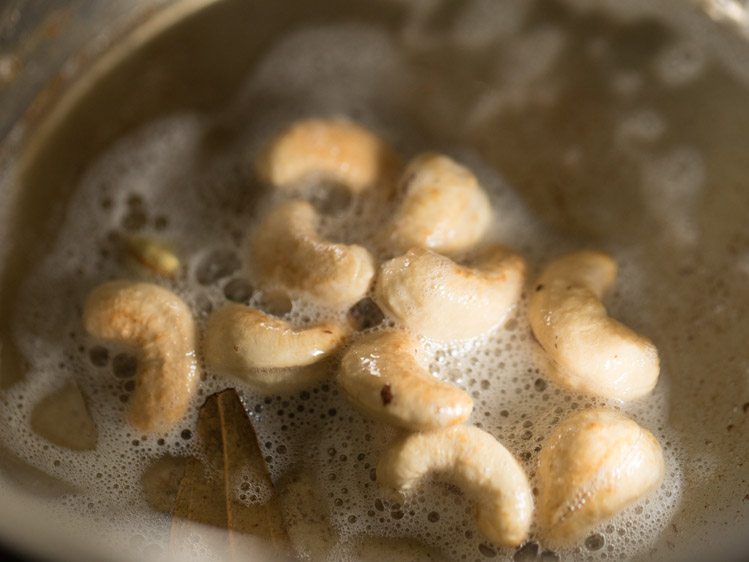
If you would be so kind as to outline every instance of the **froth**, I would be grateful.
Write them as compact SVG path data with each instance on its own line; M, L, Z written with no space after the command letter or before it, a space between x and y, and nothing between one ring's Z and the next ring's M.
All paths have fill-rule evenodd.
M141 494L139 477L151 460L166 455L200 454L190 430L203 399L228 385L238 389L256 426L259 442L273 479L283 494L282 479L301 465L311 475L339 546L330 554L344 560L353 554L347 548L363 536L412 537L456 560L480 560L497 554L474 527L471 504L453 487L433 482L405 501L386 496L374 481L377 459L396 432L368 419L350 407L330 381L289 396L264 397L242 382L203 371L202 388L183 424L165 435L140 436L121 421L133 385L113 373L111 357L123 351L110 347L109 360L93 365L89 351L99 344L84 335L80 320L81 305L88 291L100 281L116 277L151 277L126 266L118 257L116 240L136 231L172 241L184 261L184 274L173 281L160 281L186 299L201 325L210 311L230 299L267 309L299 325L325 318L345 319L345 314L318 308L296 295L276 298L254 286L245 240L255 217L278 198L261 192L248 167L248 156L280 126L306 112L344 112L395 138L410 138L373 98L405 64L385 33L358 25L306 30L289 37L267 55L233 108L215 119L223 124L229 115L242 115L246 104L268 93L286 100L241 132L238 144L217 152L210 147L210 133L217 123L210 116L181 115L154 123L118 143L88 169L68 210L68 218L51 252L30 278L17 311L17 340L33 366L27 380L2 396L5 423L0 426L0 440L29 463L76 486L82 492L52 505L62 514L70 510L104 523L114 517L131 522L136 538L124 542L138 549L164 540L168 519L149 510ZM492 433L518 457L532 478L543 439L566 414L605 402L567 393L544 378L522 302L506 325L485 338L459 345L441 346L425 341L432 374L465 388L476 400L472 423ZM681 443L667 425L668 376L665 372L653 396L621 408L654 433L665 449L667 480L654 496L598 528L587 542L561 554L625 559L651 545L670 520L682 494ZM490 239L516 247L537 267L554 255L575 247L574 241L555 235L534 216L502 178L472 150L448 146L449 152L472 169L490 194L497 217ZM100 434L96 452L74 453L50 444L31 431L28 422L33 405L67 380L74 380L84 393ZM647 200L657 213L681 221L673 227L693 241L691 214L705 176L699 155L685 147L668 152L648 169ZM310 197L322 210L329 206L322 230L333 239L373 244L384 215L364 200L331 201L327 190L312 191ZM523 67L531 49L542 46L537 65L522 76L505 75L513 100L546 74L564 45L565 35L550 27L516 40L516 67ZM646 287L639 255L613 249L622 267L617 292L607 303L616 316L652 327L647 311L633 319L631 310L641 299ZM453 30L453 40L473 49L516 31L487 29L469 41L462 26L481 18L486 2L474 2ZM651 113L637 113L621 124L622 135L650 142L663 135L663 124ZM248 503L261 501L270 493L246 473L234 484L234 496ZM619 91L633 91L632 80L620 79ZM206 553L207 545L196 541L193 552ZM487 101L487 115L497 108ZM231 265L205 263L215 259Z
M374 480L374 466L394 432L371 421L349 407L331 381L287 397L262 397L244 383L205 372L201 391L184 423L166 435L140 436L122 421L132 385L112 373L112 357L121 351L110 347L109 360L91 364L90 349L98 344L83 334L79 317L81 304L91 286L105 278L140 275L125 268L108 245L108 233L126 234L135 195L142 200L143 224L135 229L177 242L188 274L167 285L188 301L200 322L227 298L224 289L230 280L250 277L249 257L232 232L248 230L245 217L223 216L221 201L203 194L206 185L237 181L228 162L207 163L214 177L185 171L185 161L201 162L200 139L209 123L187 115L159 122L122 141L88 171L70 208L68 221L50 257L35 271L20 309L19 339L34 368L27 381L4 396L8 416L0 435L6 444L12 443L23 459L83 490L82 495L66 498L64 507L100 519L112 514L138 522L143 536L160 537L166 521L147 510L140 489L140 475L151 460L164 455L199 454L189 429L194 422L197 407L208 394L230 385L240 389L257 428L259 441L274 480L278 482L292 468L301 464L316 477L320 496L339 541L344 545L363 535L415 538L455 559L479 559L492 549L474 527L470 504L453 488L431 483L413 497L398 501L384 495ZM519 457L531 476L545 435L566 414L598 402L566 393L547 381L540 370L522 303L506 326L486 338L460 345L441 346L425 341L432 374L464 387L476 400L472 422L492 433ZM609 554L628 554L650 540L664 525L679 496L678 450L673 437L664 430L665 383L653 398L632 408L639 422L656 431L666 450L670 471L666 487L638 512L630 510L600 531ZM48 444L27 428L31 409L41 398L69 378L75 380L85 394L100 435L96 453L74 453ZM501 217L492 237L526 250L532 259L540 260L560 246L478 156L463 149L455 155L477 172ZM375 237L380 223L354 229L371 218L356 201L337 210L325 227L341 239ZM269 304L267 292L253 290L246 302L272 311L299 325L335 315L292 295L280 309ZM251 474L235 482L235 496L246 503L261 502L271 490L257 488ZM624 286L637 269L625 267ZM179 184L180 198L169 196ZM158 230L154 225L155 217L163 217ZM59 298L48 301L52 288Z

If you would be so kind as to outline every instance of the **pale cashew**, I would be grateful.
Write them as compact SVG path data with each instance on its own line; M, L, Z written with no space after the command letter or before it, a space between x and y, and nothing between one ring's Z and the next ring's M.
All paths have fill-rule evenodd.
M382 457L377 467L377 479L383 486L404 492L413 489L425 475L435 472L461 488L477 505L477 523L479 528L488 539L500 546L517 546L527 538L532 519L533 501L531 490L525 472L511 453L490 434L476 427L461 426L425 433L411 434L389 448Z
M664 475L664 460L660 446L652 434L622 414L601 407L574 414L561 422L547 439L540 454L538 474L539 490L539 523L548 542L562 544L581 539L588 530L641 498L659 485Z
M292 200L281 204L270 212L258 227L252 241L256 270L262 281L268 285L281 285L291 291L300 291L319 303L333 307L350 307L366 294L374 274L374 258L364 247L330 242L320 237L317 231L319 217L312 204L299 200Z
M318 118L298 121L280 133L261 154L256 163L256 171L262 180L284 190L293 190L313 184L315 180L334 181L356 194L380 186L389 187L400 165L398 157L390 146L372 132L352 122L342 118L322 119Z
M382 264L377 281L374 298L379 306L389 315L417 334L439 341L461 340L476 337L503 323L520 297L525 277L525 264L523 258L500 246L494 246L482 255L473 268L459 265L448 258L423 248L414 248L404 255Z
M560 384L574 390L619 400L630 400L648 394L656 384L659 373L659 360L657 350L650 340L638 334L609 316L601 300L603 294L612 284L616 275L616 264L608 255L598 252L582 251L559 258L546 267L532 290L529 305L529 319L534 335L550 359L550 375Z
M249 376L253 369L298 367L310 365L332 354L344 340L346 333L342 325L335 322L322 322L305 329L295 330L290 323L252 308L238 304L227 304L210 315L204 331L204 353L207 367L236 376Z
M196 332L191 312L185 303L175 294L154 284L123 281L113 281L102 284L93 290L87 299L84 310L84 323L87 330L93 337L130 344L139 351L139 367L135 382L135 390L131 400L128 415L130 423L142 431L155 431L168 429L182 418L197 388L198 374L195 349Z
M460 252L469 249L478 242L485 232L491 220L492 214L491 204L472 172L446 156L428 153L415 157L406 169L399 187L402 197L389 231L389 243L399 251L405 251L414 246L425 247L444 253Z
M421 351L416 340L403 331L388 331L369 334L353 344L343 357L337 379L339 387L347 398L359 409L377 419L396 426L417 431L435 429L455 425L463 422L470 416L473 405L471 397L464 391L448 383L440 381L429 374L421 356Z
M269 395L287 395L303 389L313 387L330 376L334 369L330 360L322 360L310 365L299 367L277 368L263 368L248 370L241 377L259 393Z

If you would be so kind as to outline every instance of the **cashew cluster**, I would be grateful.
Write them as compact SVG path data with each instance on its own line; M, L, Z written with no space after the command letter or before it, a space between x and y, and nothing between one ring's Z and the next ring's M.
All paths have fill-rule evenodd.
M432 473L459 486L477 505L477 525L488 539L500 546L517 546L528 538L535 504L527 476L515 457L489 433L464 424L471 416L474 400L462 389L431 376L418 336L442 343L478 338L504 323L522 296L526 273L525 259L504 246L488 245L465 266L448 257L475 251L491 220L491 204L472 172L445 156L429 153L414 158L403 173L395 198L397 208L386 226L386 249L401 254L380 265L373 293L376 258L364 246L334 242L321 235L321 217L310 202L290 198L274 206L258 224L250 239L253 272L262 289L279 288L340 312L369 295L399 327L362 334L345 349L350 330L338 321L325 321L301 328L251 307L231 302L212 312L205 325L202 351L209 370L239 377L263 392L287 392L316 383L330 371L339 351L345 348L336 376L341 393L358 409L374 419L410 432L387 448L377 466L377 479L384 487L407 493ZM553 380L571 389L618 400L638 398L653 390L659 374L658 352L651 341L609 317L600 299L616 278L616 265L609 255L579 251L550 263L530 290L528 315L532 331L549 359ZM539 454L538 528L549 544L567 544L657 487L664 474L663 454L653 435L625 416L610 410L599 408L573 414L554 429ZM142 432L168 429L183 417L197 389L196 329L189 308L176 294L154 284L118 281L101 284L88 296L84 312L85 327L93 337L132 345L141 356L128 418ZM293 124L272 141L256 161L257 174L280 193L304 195L318 182L339 184L355 195L389 192L400 169L399 158L386 143L371 132L345 119L308 119ZM161 275L173 273L181 267L177 258L159 245L135 245L140 261Z
M416 157L408 165L399 184L400 203L389 229L389 242L396 250L405 251L415 246L429 248L442 253L453 253L467 250L477 243L484 234L490 222L492 213L490 202L472 172L446 156L432 153L427 153Z
M493 246L482 254L473 267L460 266L448 258L427 249L413 248L404 255L382 264L377 280L375 300L384 311L414 333L442 342L477 337L504 323L522 293L525 275L525 262L521 257L502 246Z
M281 285L289 290L302 292L311 299L331 307L349 307L366 295L374 275L374 258L364 247L330 242L318 234L319 215L311 204L301 200L290 200L281 204L271 211L258 226L252 241L255 269L265 285Z
M559 258L547 266L531 291L529 306L529 319L534 335L551 361L551 376L560 384L574 390L617 400L629 400L646 395L655 387L659 373L659 360L657 350L650 340L638 334L609 316L601 300L603 294L612 284L616 275L616 264L608 255L598 252L582 251Z
M196 356L196 331L191 312L185 303L174 293L155 284L124 281L112 281L100 285L91 292L84 306L84 322L86 330L94 337L131 345L139 354L139 367L128 414L129 421L138 429L147 432L169 429L183 417L196 390L198 379Z
M540 453L538 473L539 488L538 519L544 538L552 544L566 544L582 538L589 529L640 499L658 486L664 476L664 460L660 446L652 434L624 415L611 410L599 408L576 413L561 422L547 439Z
M381 186L388 188L400 166L399 157L383 140L368 130L344 118L322 119L299 120L281 132L262 152L256 163L257 174L264 181L282 190L291 191L310 186L321 180L338 184L357 194Z
M288 371L285 377L279 373L271 374L261 369L284 369L309 366L331 355L344 341L347 332L344 326L336 322L322 322L305 329L294 329L290 323L250 307L232 303L225 305L210 315L206 325L203 349L206 363L208 367L219 372L241 377L267 390L284 390L299 383L310 383L309 377L318 371L314 369Z
M348 399L361 410L376 419L392 425L414 431L432 430L462 423L470 416L473 405L471 397L464 391L448 383L440 381L431 375L424 364L418 342L404 331L385 331L367 335L353 344L344 355L337 378L339 387Z
M503 546L518 546L528 537L533 512L533 499L530 486L524 471L512 454L491 435L475 427L460 426L424 433L412 434L392 445L383 455L377 466L377 479L383 486L403 492L411 490L428 474L437 473L450 482L460 487L477 505L477 523L483 534L494 543Z
M383 456L378 473L383 483L405 491L429 471L443 471L478 501L480 528L498 544L517 545L527 536L533 504L526 476L511 454L489 434L475 428L455 427L469 419L474 403L465 391L431 376L413 333L443 342L477 337L504 322L521 293L525 271L523 259L498 245L484 252L472 267L461 266L436 252L451 253L469 251L483 237L491 218L491 204L472 173L444 155L424 154L412 160L403 175L396 198L397 210L385 233L388 248L408 253L381 266L374 300L407 330L391 330L363 335L343 355L337 377L338 386L354 406L381 422L417 432ZM367 294L374 274L374 258L361 246L332 243L318 235L319 216L309 203L291 199L272 210L260 224L252 240L255 270L263 285L278 285L330 307L349 307ZM259 177L279 189L298 193L320 181L337 183L357 194L377 188L386 192L398 166L393 152L379 138L347 121L311 119L294 124L275 139L256 162ZM219 309L208 321L205 350L209 367L250 378L257 367L278 367L309 364L337 349L344 334L333 325L320 325L296 332L286 323L238 305Z

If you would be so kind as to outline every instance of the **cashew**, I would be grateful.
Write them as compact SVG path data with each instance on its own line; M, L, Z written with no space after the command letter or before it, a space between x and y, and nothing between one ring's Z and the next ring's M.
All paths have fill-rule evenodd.
M85 397L76 382L70 381L61 388L44 397L32 410L30 421L31 428L37 434L56 445L74 450L94 450L97 444L98 436L97 427L88 409Z
M664 474L664 462L660 446L652 434L622 414L601 407L574 414L561 422L547 439L540 454L538 474L539 490L539 523L548 541L561 544L572 542L583 537L588 530L641 498L660 484Z
M473 268L458 265L448 258L426 249L414 248L404 255L384 263L380 269L374 297L378 305L389 315L400 322L411 331L437 341L445 341L465 339L476 337L503 323L522 293L525 274L525 264L522 258L502 246L494 246L484 253Z
M414 246L425 247L444 253L452 253L467 250L479 241L489 225L492 215L491 204L474 175L467 169L446 156L427 153L414 158L405 170L399 189L402 194L401 202L390 227L389 241L398 251L405 251Z
M367 335L353 344L344 356L337 378L339 387L348 399L359 409L375 418L387 423L410 430L430 430L454 425L464 422L470 415L474 403L466 392L431 376L426 369L417 342L404 331L387 331Z
M180 267L180 260L167 245L157 240L150 238L138 236L132 236L127 241L127 248L130 256L140 265L159 275L167 277L175 275Z
M252 369L246 372L243 376L244 380L248 383L260 394L285 395L314 386L330 375L334 369L329 360L322 360L313 364L301 367Z
M298 121L279 134L262 153L256 163L256 171L262 180L284 190L293 190L305 185L313 185L314 180L327 180L340 184L355 194L382 185L389 186L399 166L399 159L390 146L370 131L352 122L342 118L328 119L309 119Z
M258 310L238 304L227 304L212 314L208 320L204 333L204 353L207 367L237 376L247 376L253 369L307 366L329 356L342 343L346 333L340 324L333 322L323 322L305 329L296 330L287 322L264 313Z
M252 242L257 273L267 285L281 285L291 291L300 291L322 304L333 307L350 307L366 294L374 274L374 257L362 246L334 243L321 238L317 232L319 217L312 204L299 200L292 200L283 203L271 211L258 227Z
M560 384L574 390L619 400L630 400L648 394L656 384L659 373L659 360L657 350L651 341L608 316L600 298L615 280L617 264L608 256L600 252L582 251L559 258L546 267L532 290L529 305L529 318L533 333L550 360L550 375Z
M123 281L112 281L100 285L91 292L84 306L84 323L87 330L93 337L130 344L139 350L140 354L135 390L131 400L128 417L131 424L142 431L155 431L168 429L182 418L196 390L198 376L195 350L196 332L191 312L185 303L173 293L154 284Z
M411 434L388 449L380 460L377 469L377 479L385 487L403 491L412 490L427 473L437 472L462 489L464 493L477 503L477 523L479 528L488 539L500 546L516 546L523 542L528 535L533 511L533 500L530 487L524 471L512 454L490 434L476 427L460 426L427 433Z

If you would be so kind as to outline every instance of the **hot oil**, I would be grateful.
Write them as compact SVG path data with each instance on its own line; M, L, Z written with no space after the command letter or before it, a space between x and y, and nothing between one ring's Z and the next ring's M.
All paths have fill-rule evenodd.
M164 545L169 519L148 509L141 491L140 475L153 458L200 453L192 431L199 406L208 395L225 387L237 387L253 420L274 482L300 469L311 475L338 542L330 557L343 560L353 556L349 546L364 537L412 537L454 561L528 556L536 545L513 554L484 542L473 522L472 506L455 488L434 482L403 502L380 491L373 472L381 452L397 433L364 417L346 403L331 380L289 396L262 396L240 381L203 370L200 392L184 422L166 435L139 435L123 422L133 379L115 375L114 357L127 351L108 346L107 361L82 329L80 315L85 296L98 282L119 277L156 281L176 291L191 306L199 325L228 298L264 308L300 325L322 318L346 319L346 312L318 309L293 294L287 302L256 287L247 240L258 217L279 197L258 184L251 171L252 157L279 128L301 116L344 114L374 129L408 157L423 149L443 150L472 169L492 198L496 219L488 240L508 244L527 257L532 277L549 259L572 249L595 246L612 253L621 267L616 286L605 302L613 315L657 342L664 370L652 396L619 407L655 434L664 449L668 468L664 485L654 495L597 528L578 546L545 555L560 558L622 559L671 549L688 509L700 502L699 484L732 467L729 459L743 458L734 437L746 424L741 411L743 389L711 390L719 406L702 418L711 432L710 444L685 411L701 400L685 382L712 388L706 377L748 368L749 359L725 329L735 316L710 297L716 293L746 303L745 275L736 254L749 255L745 238L716 253L722 236L734 236L730 225L714 226L725 214L722 205L708 201L707 188L716 185L718 157L687 131L668 101L716 76L716 54L683 29L653 43L634 65L617 43L643 32L636 24L596 23L596 15L574 17L558 6L547 13L515 1L503 4L503 19L482 18L488 3L475 0L460 10L418 8L397 32L353 22L303 28L280 38L263 56L232 104L217 114L179 113L159 119L125 137L85 169L51 252L28 279L17 308L16 338L33 368L26 381L5 393L0 441L29 463L78 487L82 493L49 502L56 513L79 512L102 526L113 520L127 521L136 535L122 538L129 547ZM525 316L525 296L508 323L487 337L460 345L438 346L426 341L432 374L465 388L476 400L471 422L495 435L522 463L532 480L543 439L566 414L606 402L569 393L546 379ZM81 387L100 434L95 452L75 453L48 443L29 428L28 419L39 400L72 378ZM327 214L323 227L330 238L372 245L390 210L379 202L335 197L329 186L316 186L309 197ZM122 239L137 232L170 242L184 262L181 274L171 282L131 268L121 258ZM580 60L596 71L591 88L617 100L605 107L591 92L575 95L573 62ZM733 193L735 205L748 206L747 192ZM716 498L732 494L730 489L711 483ZM700 379L694 371L712 362ZM522 150L535 150L533 157L519 157ZM555 174L570 185L555 185Z

